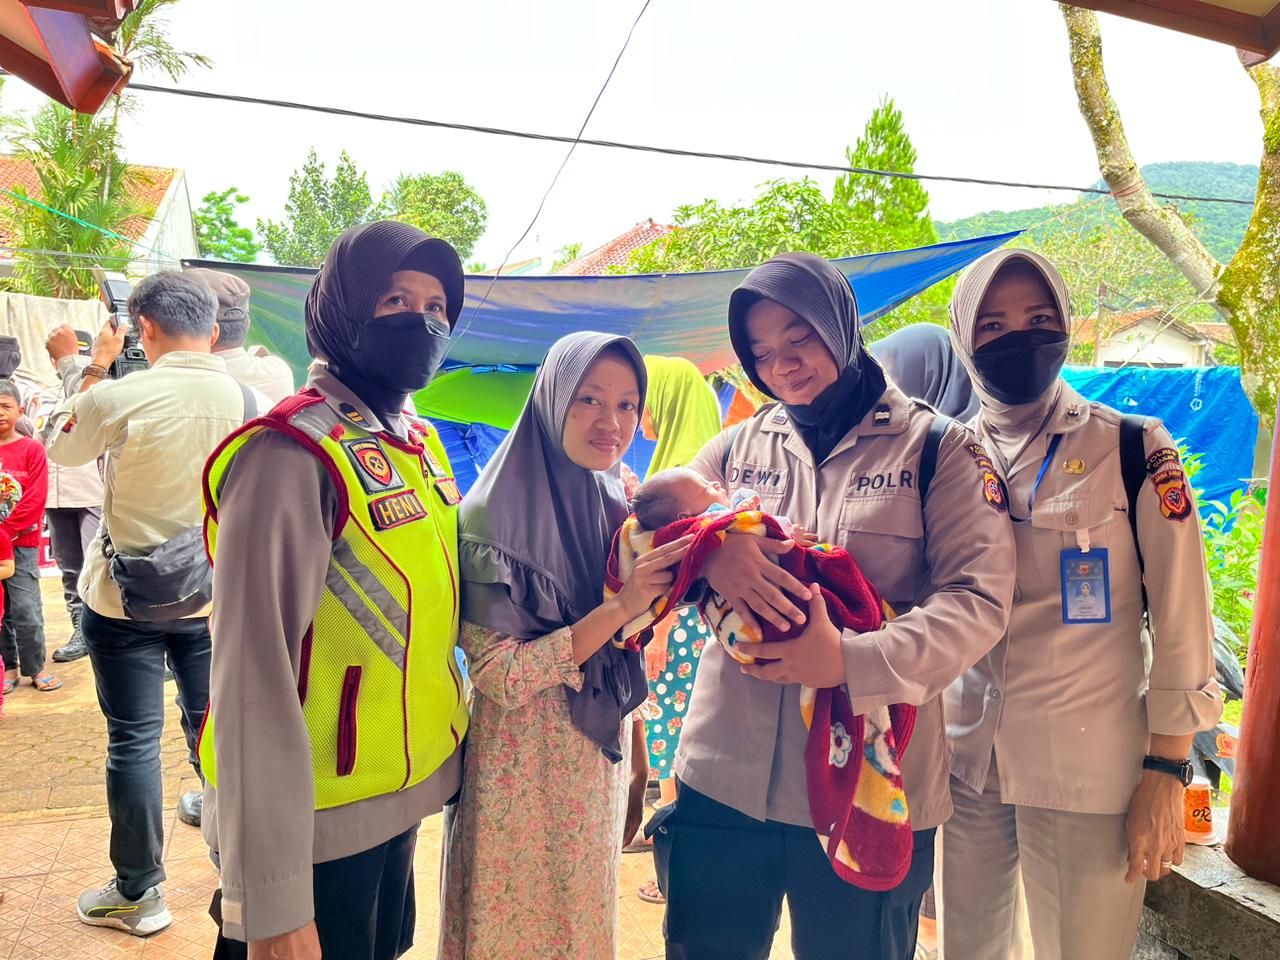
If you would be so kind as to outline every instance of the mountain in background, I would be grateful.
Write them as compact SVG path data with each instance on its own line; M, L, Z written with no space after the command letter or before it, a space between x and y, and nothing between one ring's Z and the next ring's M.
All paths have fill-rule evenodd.
M1253 199L1260 170L1257 166L1215 162L1169 162L1148 164L1140 169L1152 191L1186 195ZM1065 211L1068 217L1100 221L1105 216L1119 216L1116 204L1111 199L1095 204L1089 204L1090 194L1072 203L1054 207L1047 206L1013 211L989 211L947 223L935 223L941 240L963 239L1015 230L1040 223ZM1194 217L1193 228L1211 253L1223 263L1229 261L1240 244L1252 213L1250 205L1175 201L1180 209ZM1055 226L1047 223L1031 233L1032 237ZM1100 180L1095 186L1106 187Z

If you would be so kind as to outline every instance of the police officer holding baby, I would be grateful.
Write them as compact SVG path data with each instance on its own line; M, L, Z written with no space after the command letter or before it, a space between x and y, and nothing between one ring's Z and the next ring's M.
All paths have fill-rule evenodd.
M1008 619L1015 577L1013 540L1002 483L971 432L908 397L890 382L862 344L855 298L844 275L827 260L812 254L783 254L754 270L729 299L729 331L736 354L755 386L774 399L740 427L711 440L689 467L729 488L752 485L761 495L761 507L847 549L898 616L876 633L841 632L832 625L822 599L771 561L790 545L751 537L730 537L703 568L707 582L750 620L807 625L792 641L743 647L767 662L742 667L718 645L706 646L675 766L679 798L659 829L657 842L668 847L666 939L668 958L763 958L768 955L787 896L797 960L857 956L907 960L913 955L918 905L932 878L935 830L951 813L947 752L939 695L1002 637ZM806 730L799 703L801 687L838 687L844 683L856 714L903 702L919 707L915 731L901 763L914 838L912 867L900 885L884 891L863 890L838 878L814 835L805 777Z

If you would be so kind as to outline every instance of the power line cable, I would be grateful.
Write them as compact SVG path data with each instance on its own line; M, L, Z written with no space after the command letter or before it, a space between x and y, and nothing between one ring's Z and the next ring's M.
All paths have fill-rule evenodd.
M95 263L144 264L173 264L182 262L178 259L164 256L160 258L144 257L113 256L48 249L23 247L0 244L0 257L10 255L31 258L45 258L71 260L86 260Z
M350 118L445 129L489 135L571 144L571 148L581 145L690 158L720 160L797 169L923 181L1055 191L1110 196L1114 191L1098 187L1016 181L954 175L913 173L767 157L570 136L372 112L310 103L223 93L185 88L132 83L129 89L143 92L289 109ZM1253 206L1254 199L1193 195L1152 191L1152 195L1160 199L1188 202L1219 203Z
M644 0L605 79L584 118L577 135L572 141L564 157L551 179L528 225L518 239L512 246L493 275L480 302L470 313L457 332L450 345L450 350L462 337L480 311L486 304L494 285L515 251L531 232L541 214L550 195L582 138L584 132L614 75L619 64L629 45L637 27L650 5L651 0Z
M76 224L95 230L111 238L125 242L162 257L168 257L163 252L104 227L85 220L48 205L29 196L6 189L0 187L0 193L11 198L31 205L56 215ZM178 260L170 257L167 259Z

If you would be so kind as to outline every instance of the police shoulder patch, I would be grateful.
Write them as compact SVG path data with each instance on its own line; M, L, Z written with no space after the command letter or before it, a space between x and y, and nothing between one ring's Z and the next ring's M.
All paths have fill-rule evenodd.
M342 441L341 444L354 466L362 485L367 493L374 494L403 488L405 484L391 463L378 440L372 436Z
M980 443L973 442L966 445L965 449L974 460L981 478L982 491L985 502L998 512L1005 513L1008 509L1008 500L1006 487L989 456Z
M1167 519L1180 522L1185 521L1191 512L1191 502L1187 482L1178 451L1171 447L1164 447L1155 451L1147 458L1146 469L1153 487L1157 494L1162 515Z

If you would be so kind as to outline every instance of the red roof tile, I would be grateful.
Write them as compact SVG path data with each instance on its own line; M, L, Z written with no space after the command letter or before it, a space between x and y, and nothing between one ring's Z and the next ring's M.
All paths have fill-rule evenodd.
M118 232L133 240L140 239L145 233L177 173L175 169L140 166L130 166L129 170L134 176L132 191L144 209L146 215L130 218ZM40 185L32 164L28 160L6 155L0 155L0 188L12 191L21 186L27 194L38 200L41 195ZM0 226L0 244L7 244L10 238ZM15 203L12 199L0 195L0 202Z
M658 224L651 218L638 224L626 232L583 256L561 267L555 274L570 276L605 275L612 266L627 267L632 252L673 231L674 226Z
M1195 328L1203 335L1216 342L1235 346L1236 341L1234 334L1227 323L1196 323Z

